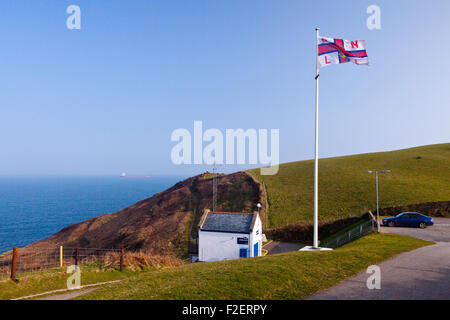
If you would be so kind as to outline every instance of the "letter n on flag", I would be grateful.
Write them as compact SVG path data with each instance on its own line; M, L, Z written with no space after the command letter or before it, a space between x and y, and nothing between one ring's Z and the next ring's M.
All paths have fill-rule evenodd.
M369 65L369 61L365 47L365 40L353 40L353 41L319 36L317 40L318 50L318 61L321 68L333 64L339 64L349 62L359 65Z

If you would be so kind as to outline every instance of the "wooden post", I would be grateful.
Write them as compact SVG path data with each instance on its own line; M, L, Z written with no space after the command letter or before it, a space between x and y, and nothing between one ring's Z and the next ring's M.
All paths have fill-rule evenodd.
M78 266L79 250L78 247L77 249L76 247L75 256L75 266Z
M18 281L16 278L17 261L18 259L18 248L16 247L13 248L13 253L11 265L11 280L18 282Z
M120 272L123 272L123 264L124 252L124 248L121 248L120 259Z
M60 246L60 268L64 267L63 266L63 246Z

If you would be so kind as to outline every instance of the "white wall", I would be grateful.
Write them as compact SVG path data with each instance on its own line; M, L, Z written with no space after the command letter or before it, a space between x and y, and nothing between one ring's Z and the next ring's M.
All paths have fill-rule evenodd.
M250 237L250 243L252 244L250 250L250 257L254 257L254 244L258 242L258 256L261 256L262 250L261 251L262 241L262 225L261 221L258 216L255 222L255 224L252 233Z
M228 233L220 232L212 232L199 230L199 261L209 262L214 261L236 259L240 258L240 249L245 248L249 250L249 257L254 257L254 244L258 242L258 256L261 256L262 236L263 231L261 220L257 217L253 230L251 234ZM249 245L238 244L236 238L249 237Z
M239 258L240 248L249 248L249 245L245 245L237 244L237 238L245 237L249 238L249 244L251 243L250 236L249 234L227 233L212 232L199 230L199 261L204 261L204 262L224 260L237 259Z

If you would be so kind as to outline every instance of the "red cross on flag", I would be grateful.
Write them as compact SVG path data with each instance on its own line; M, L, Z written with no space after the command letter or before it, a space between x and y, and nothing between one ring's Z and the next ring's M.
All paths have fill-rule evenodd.
M333 64L337 64L349 62L359 65L369 65L369 61L365 47L365 40L353 40L353 41L319 36L317 40L318 50L317 49L318 57L318 62L320 67L324 67Z

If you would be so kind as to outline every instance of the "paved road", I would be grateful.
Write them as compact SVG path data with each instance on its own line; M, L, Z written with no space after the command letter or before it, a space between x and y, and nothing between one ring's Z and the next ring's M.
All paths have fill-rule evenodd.
M263 246L263 250L264 249L268 250L268 255L288 252L297 251L305 246L305 245L297 243L293 243L281 242L273 241Z
M431 227L424 229L417 228L389 227L382 227L381 231L386 233L390 233L408 235L413 237L431 241L440 242L450 242L450 218L433 218L435 225Z
M402 299L443 299L450 300L450 219L444 218L434 218L435 225L426 229L404 228L382 228L382 232L387 232L406 235L437 242L435 245L420 248L397 256L378 265L381 270L381 290L369 290L365 284L369 275L364 271L327 290L321 291L306 298L310 299L362 300L371 299L387 299L391 300Z

